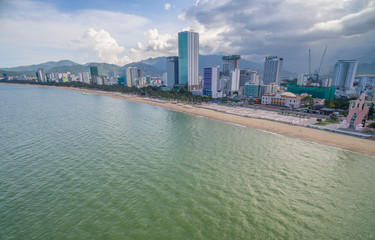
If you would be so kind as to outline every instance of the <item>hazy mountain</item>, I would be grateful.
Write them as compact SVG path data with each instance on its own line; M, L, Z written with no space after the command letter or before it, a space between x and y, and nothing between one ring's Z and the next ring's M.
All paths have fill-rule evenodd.
M138 62L144 64L149 65L164 72L166 71L166 67L167 63L166 57L159 57L155 58L151 58Z
M117 65L113 64L104 63L100 63L90 62L92 63L88 63L84 64L85 68L86 66L88 70L87 70L89 73L89 67L92 66L96 66L98 67L98 71L100 75L106 75L109 73L107 72L112 72L112 71L116 73L116 74L120 73L120 71L121 67Z
M166 73L166 70L162 69L160 69L152 65L149 65L144 63L143 64L142 61L138 62L137 62L124 65L123 68L132 67L136 67L141 70L142 74L145 75L162 76L165 71ZM162 60L161 61L160 59L155 62L157 67L158 63L159 64L161 64ZM166 62L166 58L164 56L164 58ZM166 66L166 63L165 64Z
M54 62L56 61L51 61L44 63L26 66L22 66L9 68L1 68L0 70L8 71L23 72L33 72L37 71L37 69L42 68L43 68L46 70L48 70L55 67L67 66L71 66L80 65L76 63L69 60L61 60L61 61Z
M9 76L20 76L25 74L26 73L22 72L8 71L0 70L0 75L2 78L3 74L5 74Z
M54 72L69 72L76 75L80 72L90 72L89 67L93 65L97 66L100 75L106 75L113 70L116 74L120 74L122 68L131 67L137 67L141 70L143 74L160 76L167 71L167 64L166 57L159 57L155 58L151 58L137 62L130 63L123 66L122 67L114 64L92 62L81 65L68 60L63 60L56 62L51 61L46 63L28 66L23 66L11 68L2 68L0 70L10 72L10 71L28 75L33 77L38 68L44 68L47 73ZM202 75L203 72L203 68L218 65L222 67L222 55L199 55L199 70ZM240 69L248 68L253 69L258 69L261 76L263 72L263 63L252 62L241 58L240 63ZM289 78L295 77L298 75L284 69L283 72L282 77Z

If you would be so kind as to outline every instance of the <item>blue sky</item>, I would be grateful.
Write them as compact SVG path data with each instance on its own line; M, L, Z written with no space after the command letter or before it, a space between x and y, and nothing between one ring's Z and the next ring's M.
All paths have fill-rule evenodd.
M177 55L177 32L192 28L200 34L200 54L241 54L243 58L262 63L266 55L277 55L284 58L285 67L296 72L306 72L308 64L308 49L312 50L313 70L318 64L326 44L328 48L324 65L331 66L339 59L357 59L361 62L375 62L375 0L316 0L312 1L298 0L207 0L163 1L153 0L123 1L117 0L101 1L97 0L85 1L56 0L52 1L34 0L0 0L0 29L2 37L0 39L0 67L9 67L68 59L79 63L94 62L106 62L120 65L153 57Z

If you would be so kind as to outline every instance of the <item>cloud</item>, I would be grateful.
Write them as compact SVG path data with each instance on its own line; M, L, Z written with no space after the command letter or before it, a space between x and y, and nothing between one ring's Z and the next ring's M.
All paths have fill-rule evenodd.
M360 1L354 0L332 0L328 1L322 0L309 1L299 0L287 0L283 1L267 0L221 0L203 1L197 0L195 5L185 10L178 17L187 24L191 24L192 28L200 33L200 52L206 54L241 54L253 61L264 61L265 55L278 55L284 57L284 63L286 67L295 71L303 71L308 68L307 53L310 48L316 56L322 52L326 44L328 48L326 58L327 62L337 60L337 56L352 58L362 55L370 56L374 61L375 57L375 46L373 41L375 21L375 2L371 0L364 0Z
M340 35L349 36L366 33L375 30L375 7L372 7L357 13L350 14L339 19L323 22L319 22L314 24L311 28L306 31L306 33L317 33L335 35L339 34Z
M121 65L146 59L147 58L176 55L177 53L177 34L176 36L168 34L160 34L158 29L150 29L144 33L145 38L148 39L146 46L140 42L137 43L137 46L126 51L124 47L120 46L116 40L105 30L96 31L96 30L90 27L81 38L69 42L69 46L73 49L82 53L92 56L92 50L99 57L101 61L114 64Z
M200 33L200 54L239 54L251 60L263 62L266 55L278 55L284 58L284 66L297 72L307 70L308 49L312 50L313 58L320 58L325 45L329 45L324 63L334 62L339 58L356 58L362 55L374 62L375 56L375 19L375 0L317 0L311 1L295 0L196 0L178 14L156 14L158 18L150 19L155 16L149 13L146 5L143 16L120 12L127 10L121 9L114 11L92 9L65 11L48 2L28 0L0 1L0 29L3 36L0 40L0 55L7 57L0 61L0 66L25 65L50 60L70 59L80 63L96 61L106 61L119 64L145 59L151 57L177 55L177 32L183 29L192 29ZM165 3L164 8L172 9L171 3ZM174 19L168 19L173 15Z
M24 65L38 63L42 61L68 59L81 63L96 61L105 61L116 62L115 54L123 47L129 48L136 47L138 42L145 37L143 33L156 24L144 17L136 15L110 11L98 10L93 9L64 12L48 3L23 0L1 2L0 7L0 27L2 35L7 37L0 38L0 55L10 57L6 60L0 60L0 66ZM83 41L86 37L85 44L91 36L91 42L106 34L101 34L100 28L109 34L112 39L115 39L118 47L114 44L107 48L107 46L100 46L99 42L96 43L96 49L87 47L77 48L77 41ZM98 35L91 35L95 32L88 32L88 29L94 29ZM118 57L119 63L124 62L123 57ZM126 52L122 51L118 56ZM75 49L73 46L76 40ZM90 46L94 46L92 42Z
M171 4L167 3L164 5L165 10L169 10L171 8Z
M150 29L146 32L144 34L148 40L145 47L141 42L138 42L138 46L135 48L131 48L128 53L129 58L135 61L143 60L147 56L148 58L153 57L169 56L177 54L177 34L169 35L171 34L160 34L157 28L153 28L155 29Z
M104 62L115 64L119 64L120 62L118 58L118 55L123 52L125 48L118 45L117 41L113 38L111 36L108 32L102 29L102 30L97 31L91 27L84 35L81 39L74 41L70 41L70 45L73 49L90 48L94 49L98 53L98 57Z

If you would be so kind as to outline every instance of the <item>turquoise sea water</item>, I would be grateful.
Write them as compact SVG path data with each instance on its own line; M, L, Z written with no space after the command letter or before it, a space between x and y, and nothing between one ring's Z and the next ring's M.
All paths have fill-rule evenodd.
M78 92L38 87L0 84L0 239L375 239L375 158L317 144L147 105L96 95L84 95Z

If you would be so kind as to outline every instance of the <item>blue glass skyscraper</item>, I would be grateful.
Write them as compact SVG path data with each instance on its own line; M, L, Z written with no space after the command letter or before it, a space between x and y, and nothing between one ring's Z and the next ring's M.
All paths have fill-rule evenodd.
M273 83L280 85L282 71L283 63L283 58L280 58L276 56L267 56L265 59L264 69L263 74L263 83L266 85Z
M185 31L178 34L178 40L179 62L179 84L188 85L188 90L198 89L199 72L198 68L199 54L199 34L191 31Z
M171 57L167 57L167 82L166 84L168 88L173 89L174 85L179 84L178 81L179 74L178 73L178 58L177 56L173 56Z

